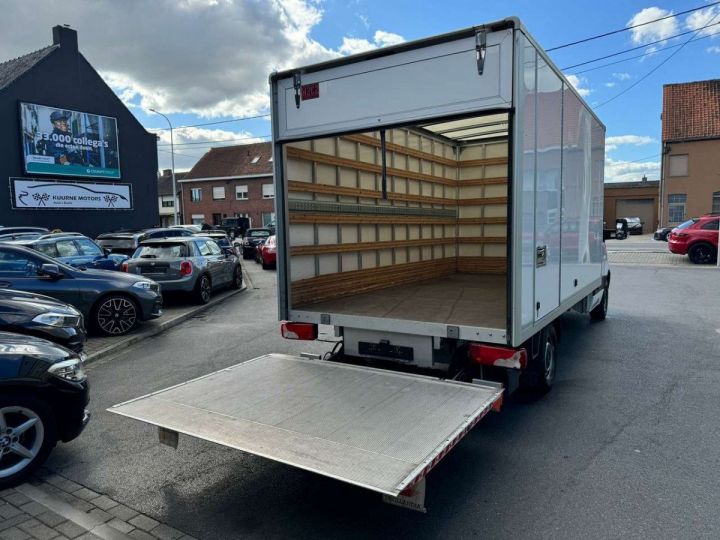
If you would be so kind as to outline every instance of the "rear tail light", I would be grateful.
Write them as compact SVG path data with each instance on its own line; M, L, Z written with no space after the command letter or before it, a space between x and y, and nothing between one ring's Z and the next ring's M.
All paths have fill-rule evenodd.
M192 264L188 261L182 261L180 265L180 275L184 276L191 275L192 273Z
M311 323L297 323L286 321L281 321L281 334L285 339L302 340L316 340L318 336L318 325Z
M518 349L475 343L470 345L469 352L470 358L478 364L499 367L518 369L524 369L527 365L527 352L524 348Z
M121 271L126 272L128 272L128 263L126 262L122 262L121 267Z

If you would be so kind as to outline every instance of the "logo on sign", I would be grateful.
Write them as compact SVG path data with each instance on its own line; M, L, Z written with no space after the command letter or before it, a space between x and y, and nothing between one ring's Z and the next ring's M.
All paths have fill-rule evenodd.
M319 83L312 83L314 84L301 85L301 96L303 101L313 99L319 98L320 92L319 87Z

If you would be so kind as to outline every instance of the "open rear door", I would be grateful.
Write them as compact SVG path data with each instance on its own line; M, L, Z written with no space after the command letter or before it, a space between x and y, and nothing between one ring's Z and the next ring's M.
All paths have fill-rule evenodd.
M502 397L502 389L487 383L472 384L277 354L269 354L150 395L113 406L109 411L155 425L167 430L192 436L311 471L394 497L423 479L429 471Z

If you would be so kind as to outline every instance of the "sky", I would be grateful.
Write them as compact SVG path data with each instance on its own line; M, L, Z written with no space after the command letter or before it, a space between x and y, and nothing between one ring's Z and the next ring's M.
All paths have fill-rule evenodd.
M605 181L655 180L659 178L662 84L720 78L720 4L707 0L607 0L603 2L568 0L481 0L173 0L34 0L3 0L4 29L0 36L0 62L51 44L51 26L64 23L77 30L81 52L147 129L159 134L158 157L160 169L170 168L170 138L166 120L149 109L165 113L175 127L200 124L204 126L174 129L176 171L189 169L211 147L270 139L269 109L268 78L270 71L293 68L378 47L400 43L517 15L542 47L546 49L695 8L703 9L548 53L607 127ZM615 56L576 67L570 67L608 55ZM238 121L242 117L261 117Z

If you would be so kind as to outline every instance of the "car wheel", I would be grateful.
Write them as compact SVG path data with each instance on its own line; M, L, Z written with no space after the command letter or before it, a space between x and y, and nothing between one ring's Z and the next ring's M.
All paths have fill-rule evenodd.
M542 394L548 393L554 384L558 352L556 330L551 324L543 330L540 337L541 341L540 347L537 355L531 358L526 369L521 374L520 381L520 385L523 389Z
M199 304L207 304L210 300L212 291L212 287L210 279L207 275L203 274L199 278L196 284L194 293L195 299Z
M709 264L715 259L715 250L710 244L702 243L693 245L688 251L689 260L695 264Z
M124 296L113 295L102 298L93 309L92 322L96 330L103 334L116 336L125 334L134 328L138 321L139 310L135 302Z
M243 282L242 277L242 273L241 269L238 265L234 271L231 286L234 289L238 289L242 288Z
M51 408L43 401L31 395L12 393L0 396L0 489L5 489L21 483L45 461L57 440L56 422Z
M603 297L600 303L594 308L590 312L590 316L592 320L599 321L605 320L608 311L609 301L609 289L607 286L603 291Z

